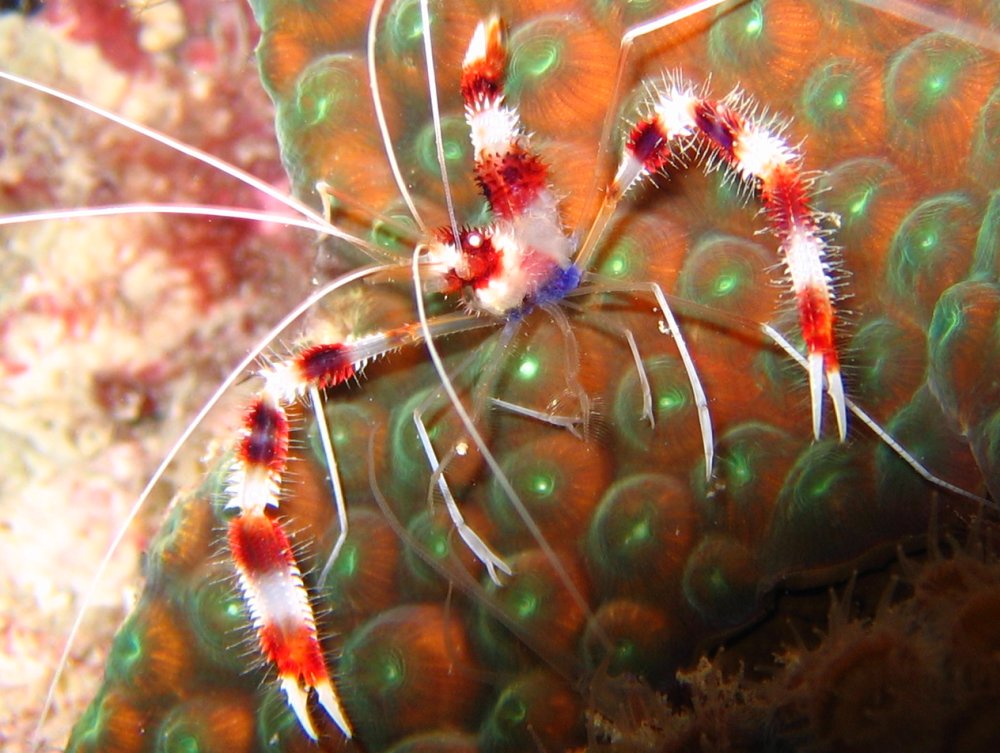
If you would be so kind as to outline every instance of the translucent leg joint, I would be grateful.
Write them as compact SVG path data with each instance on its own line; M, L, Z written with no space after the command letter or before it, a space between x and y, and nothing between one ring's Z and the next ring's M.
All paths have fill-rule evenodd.
M497 570L512 576L512 570L501 557L494 553L482 539L465 521L444 476L441 466L419 411L415 411L413 416L415 426L426 456L431 467L439 489L445 501L446 507L457 532L469 549L486 568L491 580L498 585L502 585Z

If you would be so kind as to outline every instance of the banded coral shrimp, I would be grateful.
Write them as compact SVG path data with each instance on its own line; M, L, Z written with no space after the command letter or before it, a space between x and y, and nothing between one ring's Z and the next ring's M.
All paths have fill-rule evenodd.
M51 635L62 634L109 539L97 533L115 528L170 443L210 391L270 323L268 310L279 311L307 285L313 253L308 243L276 232L273 225L148 214L3 226L3 457L3 514L5 669L2 734L5 746L27 745L47 676L59 650ZM141 14L134 30L123 20L103 19L115 32L112 51L50 17L57 9L62 22L104 11L100 3L52 4L28 23L15 16L3 17L2 66L6 71L33 76L122 113L163 127L280 185L282 176L269 106L251 60L254 42L250 12L237 3L186 17L183 37L155 51L139 47L138 36L157 27ZM264 208L256 191L239 192L239 184L132 133L83 111L4 82L0 193L5 213L141 200L173 204L180 183L190 200ZM106 645L126 606L126 584L134 583L138 549L151 531L134 527L122 566L106 580L87 632ZM102 660L84 640L70 682L62 687L63 710L77 692L80 706L92 692ZM201 468L193 456L182 475ZM114 65L132 40L132 55ZM262 307L256 314L245 303L255 298ZM91 688L80 679L90 668Z
M808 410L783 394L777 398L782 410L790 414L786 417L792 429L802 430L802 427L808 427L794 441L783 436L783 429L766 428L745 422L745 414L735 418L726 415L724 406L720 406L723 417L715 416L718 426L729 427L736 436L727 441L753 451L730 449L731 467L716 478L725 478L729 486L698 487L695 480L688 478L690 470L698 465L700 442L697 431L690 431L690 414L685 424L683 416L675 417L677 423L665 426L662 419L658 421L656 431L666 432L675 440L670 452L680 453L672 461L657 455L655 458L643 451L643 425L641 419L642 390L636 383L643 371L636 368L635 376L625 377L620 374L610 383L611 363L635 363L624 346L620 329L611 327L611 333L602 332L600 327L594 327L594 333L582 326L578 338L587 339L586 353L600 353L604 357L588 362L578 377L581 383L593 381L598 386L584 391L604 398L602 405L612 407L598 408L593 412L599 419L605 410L611 428L598 426L594 430L598 439L592 439L590 444L586 445L588 456L596 453L603 458L588 457L584 462L570 456L580 451L581 446L565 438L565 430L560 430L557 436L563 437L557 440L543 436L543 432L551 432L543 423L529 420L528 416L511 415L509 408L497 412L496 421L505 426L517 425L518 441L504 440L504 433L512 430L508 428L495 428L490 436L490 445L501 451L501 463L514 481L525 481L529 489L535 489L535 501L542 506L533 508L533 514L548 526L547 539L558 540L566 536L577 535L585 552L584 562L576 567L584 571L576 576L589 583L597 598L609 603L594 604L597 625L602 619L609 623L628 622L629 615L639 614L650 625L650 613L641 609L648 606L649 593L626 572L610 567L604 556L613 559L612 555L624 555L624 552L604 552L607 543L603 537L614 539L615 532L608 529L616 520L631 520L635 529L649 528L650 520L644 519L642 511L629 513L627 503L628 495L622 492L634 488L648 489L642 484L651 484L658 495L676 494L680 497L676 505L688 511L677 518L675 525L685 527L693 539L703 535L703 540L697 543L693 540L680 545L687 548L684 553L676 555L681 561L658 562L653 570L660 573L672 572L677 580L670 588L678 588L681 582L685 585L679 609L683 614L676 622L668 623L657 628L661 636L665 633L672 636L671 645L675 648L688 639L679 636L694 631L694 625L707 625L708 633L731 627L731 624L746 619L746 612L756 610L758 594L753 586L748 587L746 583L726 583L726 577L721 578L724 587L728 590L723 601L713 603L712 594L707 595L698 588L699 565L706 563L695 557L696 554L717 565L723 576L733 574L722 567L722 563L737 566L737 569L749 566L751 569L766 566L769 571L766 575L758 574L764 582L781 579L788 571L798 572L800 569L828 569L831 559L841 566L843 562L856 559L856 556L872 549L873 540L863 540L864 532L861 533L862 540L855 538L849 543L857 548L854 552L846 552L839 547L844 543L842 541L833 542L835 551L819 553L820 564L808 560L813 552L804 552L805 547L816 547L816 532L830 522L829 520L788 519L793 513L800 514L800 512L790 508L791 496L794 491L796 504L799 502L797 487L815 483L825 488L817 488L815 493L822 494L824 500L841 505L845 504L850 482L845 479L858 459L850 455L850 451L861 454L870 450L863 447L863 440L855 440L851 450L833 449L823 442L817 445L821 450L806 449L811 441ZM544 572L546 562L531 551L525 532L516 519L511 519L504 505L504 495L496 491L495 484L491 479L478 479L481 483L475 485L476 475L483 472L475 467L464 471L472 480L467 485L455 480L457 474L458 460L451 464L450 480L454 487L467 489L468 493L458 495L464 498L471 509L478 508L476 530L491 540L507 542L511 552L521 552L519 561L529 573L536 568L538 572ZM734 323L734 319L723 317L722 334L714 331L717 326L699 325L697 316L693 316L686 326L694 330L692 341L698 362L704 358L709 363L718 363L717 369L721 372L739 368L739 348L744 347L744 353L751 363L764 349L761 337L748 335L748 328ZM373 594L371 583L366 584L366 590L361 602L369 602L367 607L353 607L357 611L343 624L335 624L345 632L352 627L356 630L356 640L352 645L356 657L361 648L371 648L371 643L380 635L379 630L384 630L387 626L405 625L414 628L410 621L414 614L413 607L396 607L378 616L373 615L382 611L381 607L397 603L400 598L394 590L398 584L393 584L393 588L383 587L378 594ZM380 470L379 477L387 476L398 482L398 477L407 473L417 473L420 481L414 482L412 477L404 479L403 489L417 489L416 498L425 497L430 475L419 452L413 453L412 438L399 434L407 424L397 418L386 418L383 430L392 436L394 431L404 446L400 449L400 457L376 458L375 467ZM565 643L574 644L582 630L578 621L558 634L550 623L514 624L516 635L537 651L546 655L555 665L566 661L565 654L568 653ZM776 497L779 503L783 501L782 515L764 511L763 515L759 509L729 509L737 507L732 490L737 480L749 472L750 477L755 469L746 467L753 454L771 450L774 453L761 460L758 454L757 459L767 467L778 465L787 452L788 463L774 471L775 478L753 477L753 484L771 484L769 489L765 486L769 495L760 486L746 490L738 500L751 505L766 497ZM539 688L557 688L553 695L561 697L557 682L547 675L503 678L495 666L486 673L492 678L487 684L493 687L493 691L479 689L478 695L494 699L498 703L494 708L499 713L501 699L508 701L519 694L541 692ZM539 344L549 338L549 342L560 343L560 334L550 324L546 333L546 327L536 322L540 331L532 331L527 343L519 346L522 350L518 350L516 345L512 354L508 354L516 374L526 375L545 374L545 360L532 357L542 348ZM559 366L554 377L549 371L550 381L534 389L516 383L503 388L509 392L502 392L498 387L494 396L510 393L520 399L510 402L517 405L531 405L531 399L543 398L541 406L548 411L548 401L553 395L561 393L566 385L566 364L573 364L575 359L564 355L555 359ZM539 454L543 447L542 441L563 444L559 466L565 468L570 476L584 477L583 468L573 462L582 462L591 474L581 486L560 489L561 484L556 484L556 469L551 467L537 473L524 471L522 464L529 464L533 454ZM684 380L679 386L675 383L676 363L663 366L663 360L645 370L653 383L653 394L657 395L659 407L666 412L679 402L684 403ZM345 396L344 403L355 405L358 401L364 409L365 403L385 399L378 394L383 389L391 402L392 395L402 390L418 395L429 388L416 389L409 380L416 379L410 369L406 369L407 382L405 388L399 386L402 377L396 372L396 380L393 380L393 372L388 370L381 377L370 368L363 399L352 401ZM650 358L650 355L663 353L663 338L655 324L660 319L641 309L629 310L632 307L624 305L621 314L629 316L629 321L639 320L631 326L638 332L639 350L644 358ZM519 665L520 651L516 645L512 648L509 640L496 635L497 627L485 627L484 632L473 637L477 651L492 655L493 659L505 665L512 658L511 666L518 665L525 675L531 674ZM789 529L797 532L800 527L806 527L803 543L796 543L794 551L782 552L782 556L764 564L740 552L746 550L748 542L763 536L765 550L770 546L779 547L775 541L781 534L781 542L792 542L796 537L786 535ZM678 260L673 261L673 268L658 269L655 274L669 278L672 273L677 278L677 286L685 283L691 291L698 291L697 283L698 265ZM474 591L479 603L502 602L509 597L524 602L537 601L530 589L508 587L506 590ZM352 498L369 494L367 480L363 471L367 463L362 463L362 469L342 470ZM754 310L764 312L754 315L765 320L772 315L774 294L767 286L758 284L753 291L754 300L760 301ZM416 65L414 74L401 54L385 62L387 70L393 61L402 61L401 70L392 72L400 74L393 79L404 90L393 95L388 91L386 96L407 97L407 72L411 78L422 69ZM745 245L735 251L728 250L725 243L720 243L720 239L701 237L711 251L704 255L730 260L732 254L747 253ZM644 207L644 214L657 218L656 224L659 226L667 222L679 222L673 213L663 209L655 200ZM718 206L720 199L717 195L711 198L708 191L687 200L683 195L673 197L682 203L681 206ZM770 362L763 364L760 369L785 383L784 380L795 379L779 368L775 370L775 362L781 362L781 357L768 347ZM725 383L720 377L712 378L710 373L705 374L710 399L714 402L727 403L720 396L725 393ZM396 318L380 313L380 321L399 321L398 312L406 311L407 320L413 320L413 312L408 310L404 300L390 300L386 305L395 310ZM399 543L395 538L387 544L378 539L379 552L383 564L394 556L399 556ZM565 506L556 520L544 515L544 502L552 498L554 484L558 493L555 501ZM520 26L530 27L524 16L518 14L519 8L504 9L513 29L512 38L515 39ZM670 474L663 473L651 479L639 470L650 467L647 464L654 463L660 472L675 461L682 471ZM453 440L449 440L442 420L429 422L432 429L437 428L439 430L435 436L446 449ZM440 610L420 613L426 623L436 625L439 631L444 632ZM540 643L536 634L549 628L564 644L549 645L543 640ZM361 508L357 514L362 524L371 521L371 515L378 515L373 508L362 504L356 506ZM665 369L668 388L664 390L660 401L660 391L656 388L658 368ZM731 273L721 277L717 290L731 290L734 282L739 283ZM412 154L410 159L412 163L406 172L415 182L421 180L418 162ZM713 354L713 337L725 338L725 356ZM753 249L749 253L759 267L766 268L766 259L773 258ZM437 377L426 365L422 367L426 383L433 392ZM376 738L391 741L400 734L398 729L389 732L368 732ZM635 259L617 257L610 261L614 270L635 262ZM652 229L639 227L638 238L647 244L650 237L657 237ZM358 137L360 143L365 135L377 132L369 126L344 135ZM579 157L582 149L579 144L565 149L566 164L571 157ZM391 17L396 27L407 28L404 23L406 16L401 9ZM790 443L781 453L767 445L771 439L777 442L779 439ZM698 489L698 503L683 499L688 495L686 484ZM361 703L365 696L365 686L356 684L354 703ZM459 38L458 49L462 49L470 30L467 28L454 33ZM742 432L762 432L767 439L745 439ZM398 499L393 507L398 516L405 517L403 512L408 505L399 503ZM595 494L590 486L608 485L607 494ZM863 513L859 518L871 523L871 517L865 517L864 511L853 508L845 517L851 518L855 512ZM572 667L581 662L596 661L594 655L588 655L586 659L568 660ZM488 368L482 364L467 364L473 374ZM619 504L625 507L617 511L625 514L612 516L607 511ZM579 85L575 88L562 85L574 94L566 96L579 97L581 94ZM636 242L636 238L620 237L624 248ZM685 244L684 253L701 249L698 244ZM452 347L468 344L450 339L441 343L442 347L448 347L449 343L455 343ZM395 487L389 491L390 499L406 493ZM883 499L889 495L883 490L866 487L875 496L880 493ZM685 175L679 182L699 184L699 180ZM605 302L596 305L595 310L603 311L600 320L611 319L604 315ZM739 337L728 336L724 329L739 329ZM555 151L561 139L553 135L550 147ZM560 28L558 23L542 28L543 40L549 29ZM462 570L452 571L451 577L460 583ZM590 643L587 650L599 657L601 651ZM443 63L439 80L444 81L448 67ZM336 587L349 594L349 584L345 582ZM593 83L593 71L584 72L587 82ZM458 148L458 139L447 142L451 150ZM585 184L591 179L586 168L571 172L581 172L586 176ZM363 152L363 143L352 144L351 149ZM766 412L768 420L774 420L773 405ZM658 61L650 68L658 73L663 63ZM423 190L433 192L433 177ZM725 513L727 520L716 520L711 516ZM628 598L611 598L610 595L624 592ZM921 529L921 523L907 526L907 530ZM533 37L527 33L522 37L523 42L533 41ZM703 507L720 501L720 509ZM610 459L604 455L625 456L624 460ZM592 444L607 442L611 447L600 446L595 449ZM755 16L746 21L747 29L755 22ZM814 525L812 538L808 535L808 524ZM477 616L479 622L488 621L490 616ZM544 111L534 115L539 121L545 117ZM625 407L618 407L621 412L615 412L615 404L620 401ZM482 8L476 8L476 16L485 15ZM572 559L572 552L561 558L569 562ZM789 462L798 456L799 459L793 468ZM456 713L463 715L468 711L465 706ZM754 243L749 231L746 244ZM899 531L895 531L890 538L898 539ZM512 623L512 614L506 614L505 619ZM664 620L663 615L651 615L660 621ZM383 177L373 181L385 185ZM451 356L461 361L460 352ZM530 86L520 93L523 95L530 92ZM360 441L358 437L349 437L354 443ZM732 548L732 538L740 545ZM412 404L406 407L411 414L414 406ZM960 473L957 475L963 479L971 477ZM524 103L526 120L529 107ZM633 404L639 406L634 411L628 405ZM693 445L690 438L684 436L689 433L694 438ZM846 485L839 488L840 494L836 494L838 484ZM733 221L735 225L745 224L739 220ZM627 601L627 610L619 602ZM456 78L453 65L451 80ZM444 202L428 201L439 206ZM569 396L569 405L572 405L573 394ZM408 363L417 371L421 367ZM557 171L553 170L553 177L558 179ZM762 587L762 590L769 590L770 584ZM379 608L373 608L375 601L379 602ZM579 129L579 121L574 122L574 127ZM353 604L350 599L339 602ZM864 481L865 484L875 484L875 481ZM521 96L522 104L529 98ZM666 673L662 666L656 671ZM535 33L539 33L537 27L531 27ZM730 410L745 410L745 408L730 408ZM690 411L690 401L687 401L687 410ZM716 84L724 92L724 85ZM794 327L786 327L786 331L792 331ZM766 556L774 555L774 552L766 552ZM406 35L400 41L405 45ZM699 356L703 352L713 355ZM480 667L480 670L487 672L487 668ZM741 432L735 432L738 424ZM699 297L693 292L690 297ZM364 555L363 546L359 555ZM684 235L684 231L679 231L678 235ZM732 239L721 239L732 243ZM703 310L702 315L710 319ZM648 337L641 336L648 331ZM443 414L447 420L450 414ZM919 492L926 496L926 490ZM830 484L835 488L831 493ZM397 139L405 143L405 138ZM590 490L591 494L581 494ZM536 426L535 423L542 423L542 426ZM378 538L373 534L372 541ZM790 13L787 9L781 13ZM487 584L483 588L492 588ZM407 578L415 577L412 573Z

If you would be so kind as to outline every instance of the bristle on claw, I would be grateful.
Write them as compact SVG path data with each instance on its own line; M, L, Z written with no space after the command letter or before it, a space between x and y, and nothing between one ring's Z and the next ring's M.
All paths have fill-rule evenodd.
M833 301L833 285L825 257L829 249L820 226L820 217L811 206L810 182L802 175L800 153L783 137L784 124L758 112L753 100L737 91L718 101L702 95L678 76L670 76L655 96L648 115L632 127L610 194L620 198L636 183L675 164L693 142L709 170L720 165L758 194L789 275L808 356L813 433L817 439L821 434L824 373L837 418L840 438L846 437L846 411L834 333L836 317Z
M323 707L348 738L352 729L338 701L327 672L312 610L288 537L278 522L264 514L249 513L233 518L229 525L229 544L243 594L255 628L262 653L276 669L290 706L307 734L316 740L316 732L308 713L307 703L308 689L316 689Z
M838 433L840 441L845 441L847 425L847 412L846 399L839 367L826 364L826 372L827 390L832 402L838 427Z
M818 440L821 436L822 424L822 398L824 382L823 376L824 372L824 363L822 354L815 352L810 352L807 358L808 362L809 391L810 397L813 437Z
M317 693L318 701L330 717L342 731L347 738L352 738L353 730L334 688L332 683L328 678L320 681L314 686Z

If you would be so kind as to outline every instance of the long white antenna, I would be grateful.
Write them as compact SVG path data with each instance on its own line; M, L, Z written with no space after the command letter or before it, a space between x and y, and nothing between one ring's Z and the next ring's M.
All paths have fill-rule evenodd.
M316 291L293 309L273 328L266 334L248 354L229 374L191 421L171 447L152 475L118 529L96 570L85 593L61 653L33 734L32 749L36 749L41 741L42 729L53 705L57 685L66 667L71 649L81 628L85 614L97 591L98 585L124 538L128 529L173 461L207 415L218 403L227 390L232 386L275 340L285 330L301 316L324 298L342 287L369 276L377 275L389 269L389 265L365 267L332 281Z
M401 196L422 234L426 234L427 228L415 204L401 172L389 132L382 101L375 62L375 46L378 21L384 5L384 0L375 0L370 18L367 36L367 61L370 89L377 122L384 147L394 179Z
M700 1L629 28L622 37L619 50L614 81L608 108L601 131L595 163L595 175L593 183L585 201L584 210L581 216L584 220L589 216L593 202L598 194L597 187L602 178L602 164L611 148L610 138L613 124L618 116L618 107L621 100L626 68L635 40L732 0L700 0ZM593 225L587 235L593 233ZM595 216L594 225L599 218Z
M326 224L322 217L300 201L283 193L264 181L228 162L152 128L135 122L94 104L62 91L11 73L0 71L0 79L4 79L74 105L166 146L215 168L224 173L257 190L302 215L313 219L320 224Z
M428 88L432 114L432 120L434 128L437 157L443 185L447 210L455 242L458 243L461 236L455 213L445 157L443 136L431 34L430 17L428 0L420 0Z
M1000 52L1000 34L984 25L979 26L960 19L950 14L937 11L908 0L852 0L858 4L921 25L932 31L943 33L974 45Z
M0 216L0 226L55 220L67 220L129 215L172 214L238 219L271 223L297 227L315 231L319 233L326 233L328 225L315 223L311 219L272 212L260 211L226 206L144 203L129 204L73 209L52 209Z
M323 228L324 233L364 248L368 245L365 241L341 230L328 222L324 217L297 199L284 193L273 186L232 164L191 145L167 135L157 130L130 120L101 107L59 90L11 73L0 71L0 80L6 80L74 105L134 132L147 137L171 149L201 162L257 190Z

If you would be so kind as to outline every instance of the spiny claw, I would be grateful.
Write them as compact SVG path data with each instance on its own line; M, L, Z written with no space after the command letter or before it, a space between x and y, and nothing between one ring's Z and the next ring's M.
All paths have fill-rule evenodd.
M304 686L297 677L283 676L279 682L287 697L288 703L306 734L314 741L319 738L311 719L308 708L308 686ZM317 693L319 703L348 739L353 736L353 730L340 703L332 684L328 677L316 681L314 687Z
M833 366L826 369L827 390L833 404L835 415L837 421L839 438L842 443L846 438L847 420L847 412L845 395L839 367Z
M334 688L331 680L325 679L318 682L315 687L318 695L319 703L348 739L352 738L353 730Z
M283 676L280 680L281 689L285 692L288 703L306 734L314 741L319 739L310 717L308 709L308 691L300 685L297 678L287 676Z
M823 354L816 352L811 352L808 356L808 369L810 397L812 412L812 424L814 439L819 440L821 435L822 425L822 406L824 362Z
M813 431L815 440L820 438L822 429L822 405L824 384L831 399L838 427L839 440L843 442L846 438L847 412L845 395L839 366L835 364L831 365L822 353L814 352L808 355L808 368Z

